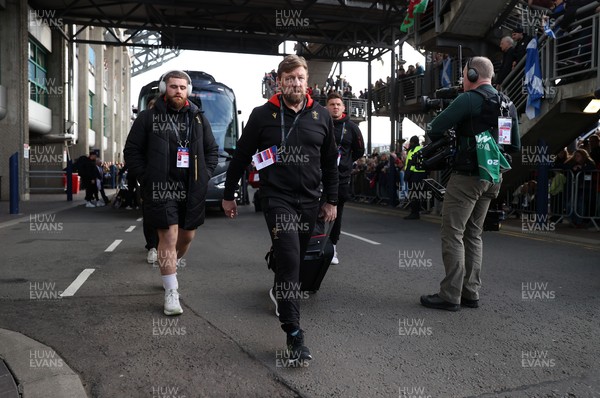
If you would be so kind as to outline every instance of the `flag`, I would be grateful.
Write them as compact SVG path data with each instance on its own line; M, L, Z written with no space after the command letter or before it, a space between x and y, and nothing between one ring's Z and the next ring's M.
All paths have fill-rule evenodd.
M538 116L540 112L541 100L544 92L538 51L537 48L537 39L533 38L527 46L526 52L525 83L528 95L527 99L526 112L527 116L532 119Z
M443 60L442 66L441 77L441 86L444 88L450 87L452 84L452 78L451 80L452 72L452 58L448 57Z
M400 28L401 32L407 32L409 28L413 26L414 22L415 14L423 13L426 10L429 0L411 0L408 7L407 14Z
M556 35L549 25L549 21L548 23L547 21L544 27L544 32L549 38L556 39Z

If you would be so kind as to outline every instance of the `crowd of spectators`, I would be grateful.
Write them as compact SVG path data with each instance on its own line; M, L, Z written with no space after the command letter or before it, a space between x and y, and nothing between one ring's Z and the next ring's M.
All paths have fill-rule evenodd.
M561 220L566 217L570 220L572 226L579 228L589 227L589 217L600 218L600 131L577 143L572 151L565 148L561 150L554 156L548 183L549 187L550 211L553 221ZM519 185L511 193L510 208L515 210L515 216L520 216L521 212L536 212L537 178L535 172L530 179Z
M356 199L371 202L380 201L395 207L400 205L406 202L408 192L408 188L404 178L404 172L407 150L407 146L404 145L405 140L401 140L396 146L397 150L393 151L374 151L372 154L364 156L356 161L352 172L353 178L353 194Z
M73 165L73 172L79 174L81 185L81 189L86 189L86 207L93 207L105 206L109 204L109 199L104 192L104 188L111 189L118 189L115 200L120 193L120 202L118 207L134 208L139 207L139 200L137 193L138 183L135 178L131 181L128 177L127 166L122 162L117 162L103 161L95 155L90 154L90 156L82 156L75 161Z
M600 131L577 143L572 151L563 149L554 156L548 181L551 219L555 221L567 218L575 228L585 228L590 226L589 217L600 218ZM353 164L352 195L355 200L371 203L380 203L393 206L408 206L408 187L404 177L407 148L403 141L398 143L394 152L384 151L380 152L376 151L359 159ZM523 212L536 213L537 174L533 173L529 178L515 188L510 189L506 210L513 211L518 218ZM422 203L422 207L427 208L433 204Z
M344 75L337 75L335 79L331 76L322 84L316 83L309 85L307 90L309 95L317 100L324 99L331 93L336 92L340 94L344 98L350 99L355 98L366 99L366 91L361 90L358 96L354 93L352 85L349 82ZM272 71L264 74L263 81L266 91L266 95L270 97L277 92L277 72L273 69Z
M360 90L358 94L355 93L352 86L343 74L328 77L324 84L315 83L308 86L308 94L312 97L318 100L324 100L330 93L335 92L339 93L343 98L352 99L368 99L368 88ZM400 83L404 85L407 92L414 83L414 77L425 75L425 67L418 62L414 65L408 65L405 70L406 61L401 60L399 64L396 77ZM381 78L371 85L373 91L372 99L377 111L385 105L381 89L389 86L391 79L389 75L385 80ZM277 84L276 82L277 74L274 69L264 74L263 83L266 98L277 92Z
M528 0L529 11L534 15L542 15L541 19L526 17L529 25L527 30L520 26L516 26L512 31L511 35L502 37L499 44L502 54L502 59L497 68L494 83L500 88L506 84L505 80L507 76L520 60L526 56L526 47L534 35L539 38L543 35L551 31L556 38L566 37L571 51L560 51L557 62L558 66L571 68L567 72L573 72L575 68L586 68L586 57L582 55L590 52L590 42L585 36L591 32L591 22L577 22L591 15L600 12L600 8L591 8L585 12L580 12L581 8L589 4L589 0ZM538 25L530 25L534 20Z

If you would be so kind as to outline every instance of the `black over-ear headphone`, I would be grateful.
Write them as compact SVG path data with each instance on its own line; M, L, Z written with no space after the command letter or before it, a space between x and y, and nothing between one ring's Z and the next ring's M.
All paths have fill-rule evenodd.
M471 62L472 58L469 58L467 62L467 78L470 82L474 83L478 80L479 76L479 74L477 70L471 66Z
M178 72L184 74L187 78L188 82L187 87L187 96L190 97L192 93L192 80L189 75L185 72L181 70L174 70L167 72L162 75L159 82L159 91L160 95L164 95L166 92L166 83L164 79L169 73L174 72Z

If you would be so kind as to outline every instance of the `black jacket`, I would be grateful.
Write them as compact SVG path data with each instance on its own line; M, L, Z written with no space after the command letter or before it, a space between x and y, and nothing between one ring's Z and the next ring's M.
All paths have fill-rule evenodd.
M503 53L502 63L496 74L496 84L503 84L504 80L512 70L512 66L514 61L519 61L515 56L515 50L513 46Z
M317 200L321 195L319 185L323 182L323 193L330 202L337 201L338 189L337 150L336 150L332 119L326 109L314 101L307 95L305 108L298 113L296 113L281 103L280 94L276 94L266 103L253 110L238 142L236 151L228 169L225 187L224 199L233 201L235 189L246 167L251 161L257 150L262 151L275 145L278 147L278 162L259 171L261 197L275 197L296 203L308 203ZM287 135L296 117L298 117L296 125L289 135L282 152L281 108L283 109L285 126L285 135Z
M364 155L365 150L363 137L358 125L351 121L349 115L344 114L342 118L338 120L334 120L335 137L336 145L341 152L341 158L338 166L339 176L339 181L340 185L349 183L350 178L353 167L353 162L355 161ZM344 129L343 137L343 141L339 142L342 138L342 129Z
M95 160L92 160L88 157L83 156L78 159L77 169L82 182L82 188L86 188L95 184L91 180L96 179L96 171Z
M528 36L524 35L522 39L518 41L515 41L514 48L514 60L517 64L526 54L527 48L527 46L531 40L532 39Z
M204 222L205 210L205 201L208 183L218 162L218 146L215 141L211 128L207 120L198 107L190 102L178 112L168 108L164 99L156 100L155 106L151 109L142 111L135 121L127 138L124 150L124 158L129 172L136 176L143 186L142 195L147 205L151 203L150 224L160 228L166 228L157 216L166 202L153 200L152 193L153 186L158 186L167 182L173 173L174 159L170 159L173 132L166 120L170 117L187 119L192 125L190 129L189 146L190 166L186 174L188 179L186 199L187 209L184 229L195 229Z

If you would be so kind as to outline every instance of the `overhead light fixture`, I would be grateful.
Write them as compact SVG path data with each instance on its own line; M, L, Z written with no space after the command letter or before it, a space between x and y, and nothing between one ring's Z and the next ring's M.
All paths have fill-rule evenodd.
M594 91L594 98L596 99L592 99L585 108L583 112L592 114L597 113L600 109L600 87Z
M557 79L555 79L555 85L558 85L560 83L561 79L559 78Z
M600 99L592 99L588 104L584 110L583 112L593 114L598 112L599 110L600 112Z

